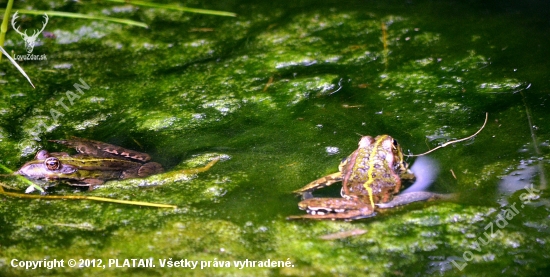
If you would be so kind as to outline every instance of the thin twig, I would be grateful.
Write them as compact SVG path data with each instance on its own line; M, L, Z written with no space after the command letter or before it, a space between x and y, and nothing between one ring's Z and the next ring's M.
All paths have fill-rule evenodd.
M454 179L458 179L457 178L453 170L454 169L450 169L450 171L452 175L454 178Z
M412 157L416 157L425 155L430 153L438 149L445 147L449 145L463 141L470 139L474 137L482 131L486 125L486 124L488 120L488 113L486 113L486 117L484 122L481 128L476 132L472 135L465 138L449 141L424 153L416 155L405 155L403 156Z
M22 75L26 78L33 88L35 88L35 87L30 79L23 69L23 68L20 67L15 60L13 60L9 54L0 46L0 50L6 57L19 71Z
M383 21L381 24L382 35L383 45L383 61L385 65L385 66L387 70L388 64L388 53L389 51L387 45L387 27L385 23Z
M7 32L8 28L9 16L10 15L14 0L9 0L6 8L4 13L4 17L2 23L0 27L0 47L3 47L4 45L5 36ZM2 54L0 54L0 59L1 61Z
M186 12L197 13L201 14L214 15L223 16L236 17L237 15L236 13L221 11L210 10L191 8L172 5L161 4L144 1L126 0L109 0L107 1L114 2L128 4L139 6L168 9L176 10Z
M268 88L273 82L273 76L272 76L270 77L269 78L267 83L266 83L262 92L266 92Z
M534 148L537 155L540 156L542 155L540 150L538 146L538 143L534 128L533 127L534 125L532 119L530 110L527 104L525 94L524 96L523 90L520 90L520 91L526 112L527 117ZM537 165L537 170L539 171L540 183L540 189L546 189L547 186L546 179L543 166L541 161L539 161ZM531 85L530 83L525 89L529 89Z
M124 24L135 26L139 27L148 28L148 25L144 23L135 21L133 20L110 17L91 15L86 14L66 12L58 11L36 10L19 10L18 12L22 14L30 14L39 15L46 14L50 16L54 16L70 18L76 18L85 19L98 20L107 21Z
M89 200L114 203L132 205L145 206L163 208L177 208L177 206L173 205L153 203L138 201L133 201L113 199L100 197L90 196L82 196L70 195L62 196L42 195L26 194L7 192L3 190L2 186L0 186L0 195L3 195L20 198L38 199L55 200Z

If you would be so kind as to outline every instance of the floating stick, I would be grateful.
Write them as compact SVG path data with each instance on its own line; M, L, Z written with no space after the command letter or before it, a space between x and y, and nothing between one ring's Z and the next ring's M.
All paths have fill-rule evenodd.
M405 155L403 156L412 157L416 157L425 155L430 153L436 150L447 146L452 144L456 143L473 138L483 130L488 120L488 113L486 113L486 117L484 122L481 128L476 132L472 135L465 138L450 141L446 142L441 145L426 152L421 154L415 155Z
M145 206L163 208L177 208L177 206L173 205L153 203L138 201L134 201L122 200L107 198L91 196L77 196L73 195L63 196L43 195L25 194L20 193L6 192L0 185L0 194L3 195L20 198L36 199L59 200L65 200L63 199L72 200L89 200L114 203L132 205Z

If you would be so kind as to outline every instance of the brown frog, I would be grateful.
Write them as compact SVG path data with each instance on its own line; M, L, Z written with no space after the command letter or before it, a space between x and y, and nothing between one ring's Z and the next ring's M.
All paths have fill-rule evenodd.
M97 186L102 184L107 180L145 177L163 172L163 168L159 163L153 162L149 162L150 158L149 154L142 153L106 143L75 137L68 140L51 140L53 142L65 145L76 149L79 154L72 156L64 152L56 153L50 153L45 150L41 150L36 154L35 159L25 164L15 173L34 180L55 181L64 181L72 185L79 186L90 186L90 190Z
M417 201L422 201L440 197L441 195L428 192L413 192L395 196L402 189L402 181L411 181L415 179L414 174L408 169L408 165L404 160L402 150L397 141L388 135L380 135L375 138L368 136L362 137L359 143L359 148L340 163L338 173L334 173L314 181L294 192L302 195L304 199L298 204L300 209L308 211L308 215L291 216L287 219L333 219L352 220L374 216L377 209L382 208L391 208ZM331 185L337 182L342 182L341 198L322 198L312 197L311 192L318 189Z

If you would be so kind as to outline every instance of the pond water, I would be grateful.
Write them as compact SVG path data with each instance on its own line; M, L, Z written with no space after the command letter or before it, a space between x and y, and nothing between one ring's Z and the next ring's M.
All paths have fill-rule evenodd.
M235 12L238 17L224 17L107 2L97 3L51 1L13 8L74 12L129 19L147 23L148 29L111 22L51 16L32 54L46 56L48 60L20 62L36 86L34 90L4 57L0 66L0 163L14 171L33 158L37 150L64 151L68 150L47 140L77 136L105 142L148 153L170 173L149 178L109 182L92 192L62 184L47 189L49 195L83 195L177 205L177 209L150 208L83 200L34 200L0 196L0 276L106 275L217 276L366 276L375 275L432 276L511 275L538 276L548 268L550 208L546 186L550 157L548 52L549 6L546 2L478 1L325 1L243 1L217 2L187 1L184 6ZM440 169L429 191L458 194L456 201L411 204L372 218L350 222L316 221L288 221L285 217L306 213L298 209L299 198L291 192L318 178L337 171L339 162L355 150L361 135L391 134L407 153L419 154L450 140L468 137L480 128L488 112L488 124L475 138L443 148L428 155ZM63 267L28 270L12 266L14 261L65 260ZM4 48L15 55L26 54L23 38L9 28ZM188 176L172 176L170 172L203 165L217 155L223 158L207 172ZM20 15L21 28L41 28L42 16ZM155 268L123 266L125 259L152 259ZM363 234L326 241L321 236L360 229ZM97 259L86 268L68 267L68 259ZM315 192L322 197L339 197L340 184ZM1 183L22 191L29 185L5 176ZM190 267L169 267L164 261L187 261ZM274 267L267 260L284 262ZM120 266L108 262L116 258ZM406 158L413 165L416 158Z

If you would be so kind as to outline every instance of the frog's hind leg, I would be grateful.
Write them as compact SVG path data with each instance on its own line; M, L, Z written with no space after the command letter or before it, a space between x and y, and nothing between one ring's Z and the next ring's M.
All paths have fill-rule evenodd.
M328 209L325 207L321 208L317 208L309 207L306 210L308 214L295 216L291 216L287 217L287 220L305 219L328 220L339 220L350 221L355 220L372 217L376 216L376 212L372 212L369 205L369 207L364 209L350 210Z
M373 217L377 215L376 213L373 213L366 215L358 211L348 213L344 214L333 213L323 214L316 213L318 214L310 214L295 216L289 216L285 219L290 220L308 219L323 220L338 220L349 221L356 220Z
M337 198L312 198L301 201L298 205L301 210L305 210L308 214L304 215L286 217L290 220L297 219L342 220L349 221L376 216L376 213L371 209L370 205L366 205L358 201L358 199L353 197L349 199Z
M75 137L74 136L69 139L65 140L50 140L48 141L68 146L77 150L76 151L82 154L91 155L99 157L108 157L106 158L114 157L118 158L122 157L131 160L135 160L139 161L146 162L150 160L150 156L148 154L128 149L118 146L98 141Z
M405 193L398 195L394 196L393 200L386 203L379 203L375 204L378 208L383 209L393 208L399 206L406 205L415 202L423 201L444 200L452 200L457 198L458 194L441 194L437 193L420 191Z
M138 169L137 174L140 177L146 177L151 175L158 174L164 172L162 165L156 162L150 162L145 164Z
M311 192L315 190L329 186L335 183L343 181L342 180L342 176L341 172L337 172L318 179L297 190L293 191L295 193L299 194L303 194L307 192Z

